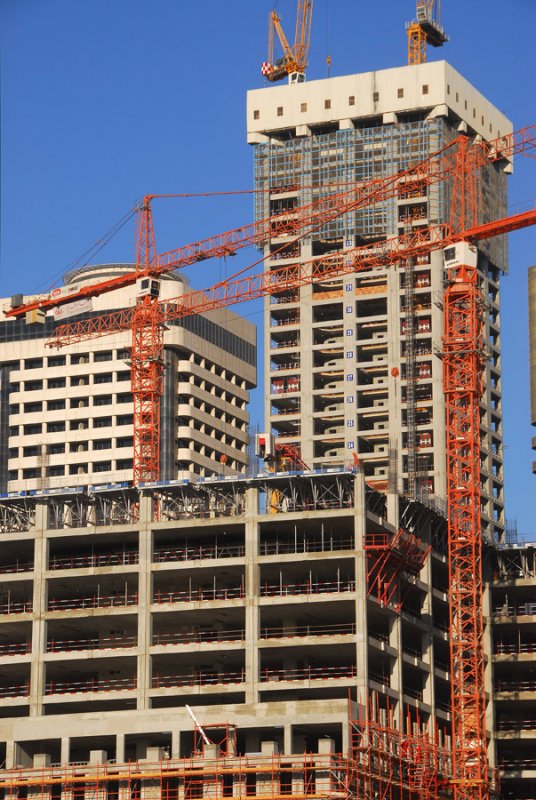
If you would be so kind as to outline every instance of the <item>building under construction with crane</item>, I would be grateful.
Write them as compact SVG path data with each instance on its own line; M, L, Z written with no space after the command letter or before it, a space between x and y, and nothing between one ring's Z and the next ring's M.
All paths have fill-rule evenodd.
M3 360L0 415L10 434L2 459L7 491L0 499L0 760L3 797L48 800L185 800L232 797L309 800L485 800L494 794L529 800L534 772L533 658L536 648L533 550L505 546L502 465L499 277L508 268L502 234L536 222L536 212L506 217L506 183L514 155L536 147L535 128L513 132L510 122L446 62L426 63L426 47L447 41L431 2L417 2L417 19L408 28L409 66L306 83L305 78L313 0L299 0L294 44L289 45L277 13L270 17L270 54L262 69L270 84L288 76L289 84L254 90L248 96L247 133L255 152L256 221L165 255L156 255L150 197L141 206L136 268L83 274L54 296L13 299L2 325L21 351ZM245 402L254 378L252 330L224 307L259 295L265 297L265 430L256 443L269 468L245 474ZM196 292L173 286L172 269L254 244L263 252L266 272ZM101 419L109 419L110 470L75 468L91 463ZM130 426L132 464L118 464L118 425ZM123 310L105 295L131 287ZM60 461L46 461L47 447L67 446ZM131 403L131 418L119 423L121 403ZM61 354L43 355L45 334ZM41 320L24 334L23 318ZM123 384L127 360L132 394ZM65 432L47 428L67 420ZM86 299L100 298L90 314ZM61 364L30 360L66 358ZM284 55L275 59L276 36ZM63 475L46 471L67 464Z

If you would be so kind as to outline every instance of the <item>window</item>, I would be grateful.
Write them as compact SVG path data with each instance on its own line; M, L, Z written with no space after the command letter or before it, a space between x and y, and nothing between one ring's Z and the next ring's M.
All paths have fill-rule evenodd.
M72 377L71 376L70 383L71 386L78 386L89 385L89 375L81 375Z
M35 391L43 389L43 380L34 380L32 381L25 381L24 386L25 391Z
M31 424L23 426L23 435L39 435L42 431L42 427L41 422L37 424ZM12 435L17 435L16 433Z
M88 428L88 420L86 419L81 419L77 420L73 420L70 424L70 430L84 430Z
M131 470L133 466L133 462L132 459L119 459L116 463L116 468L119 470Z
M65 452L65 444L61 443L56 443L58 444L52 444L47 446L47 452L51 455L57 454L61 454Z
M305 103L301 103L301 111L302 113L307 112L307 107L308 109L307 103L303 102Z
M279 107L277 107L277 116L283 116L283 107L281 106Z
M422 93L423 95L427 95L429 92L429 86L430 85L426 84L422 86Z
M102 395L100 396L95 396L93 399L93 406L101 406L108 405L112 404L112 395Z
M260 117L260 111L258 110L254 110L253 115L254 120L258 120Z
M18 456L19 449L16 447L12 447L14 448L8 448L8 458L13 459L13 458L17 458Z
M93 465L93 472L97 473L106 472L111 470L111 461L103 461L99 462L95 462Z
M331 109L331 101L330 99L326 99L324 103L324 108L327 109Z
M117 448L122 448L126 447L131 448L133 445L133 437L128 436L126 437L121 437L117 438L116 443Z
M373 102L376 103L379 101L379 92L374 92L373 95Z
M108 373L95 374L93 380L94 384L102 384L110 382L112 382L112 372Z
M65 465L58 465L56 466L52 466L47 469L47 475L51 477L57 477L65 475Z
M132 394L130 393L121 393L117 395L117 402L120 403L128 403L132 402Z
M59 422L52 422L47 424L47 432L61 432L65 431L65 422L61 422L57 421ZM73 423L71 423L72 427Z
M71 475L82 474L86 474L87 472L87 464L83 464L77 465L74 464L69 466L69 474Z
M348 103L350 106L354 106L355 104L355 96L349 96L348 101Z
M66 379L64 378L54 378L48 380L48 387L49 389L53 389L64 388L66 385Z
M116 420L118 426L128 425L132 425L133 423L133 415L129 414L125 415L119 415Z
M51 367L58 367L65 366L66 364L66 357L64 356L54 356L48 358L48 366Z
M94 354L94 363L100 363L112 360L113 356L112 351L101 351Z
M450 85L450 84L447 84L447 94L450 95L450 90L451 92Z
M71 357L71 364L76 365L89 363L89 356L88 352L83 354L79 354L73 355Z
M116 376L118 381L129 381L131 376L130 370L124 370L126 371L121 371L117 372Z
M73 453L80 452L84 452L88 451L88 442L74 442L69 445L69 452Z
M403 98L404 96L404 89L402 88L398 88L397 93L397 97L399 98Z
M117 359L120 360L129 360L131 354L129 349L123 349L117 351Z
M10 404L9 407L9 414L11 415L18 414L20 410L20 404L16 403L18 404Z
M23 457L36 457L38 456L40 452L40 448L36 445L31 445L33 446L24 447L23 450Z
M54 400L48 402L47 407L48 411L56 411L65 409L66 405L66 401L64 400Z
M39 469L37 468L28 468L23 470L23 479L29 479L38 478L40 474Z
M101 428L110 427L112 424L112 418L108 416L106 417L95 418L93 421L93 428Z
M103 450L110 449L111 447L111 439L102 439L98 440L93 441L93 450Z
M43 366L43 359L41 358L36 358L32 359L27 359L24 364L26 370L33 369L42 368Z
M84 408L89 406L89 400L88 396L83 398L75 398L71 399L70 403L70 407L74 409L79 408Z
M43 404L39 400L39 402L24 403L24 413L34 413L42 411Z

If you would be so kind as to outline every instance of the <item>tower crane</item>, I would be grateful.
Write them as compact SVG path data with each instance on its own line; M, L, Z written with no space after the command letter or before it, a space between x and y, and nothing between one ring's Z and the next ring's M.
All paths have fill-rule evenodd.
M448 42L448 37L441 25L440 19L441 15L441 0L416 0L416 19L407 24L408 48L408 64L413 65L425 63L427 59L427 43L437 48Z
M310 42L313 6L313 0L298 0L294 44L290 45L281 24L281 18L275 10L271 11L269 21L269 36L268 61L263 62L261 68L261 74L266 77L268 81L273 82L281 80L287 76L291 84L305 81L305 71L307 64ZM275 42L276 34L284 54L281 58L274 60Z

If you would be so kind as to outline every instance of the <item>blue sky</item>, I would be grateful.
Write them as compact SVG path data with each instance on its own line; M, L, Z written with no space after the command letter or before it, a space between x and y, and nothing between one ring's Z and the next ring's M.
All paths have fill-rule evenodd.
M1 188L0 295L46 289L145 193L218 191L252 188L252 152L245 143L245 93L262 85L259 66L267 51L267 18L273 0L204 0L198 3L181 0L0 0L1 126ZM452 41L430 58L444 57L520 127L536 121L536 72L534 68L534 31L536 27L536 0L443 0L443 23ZM531 475L530 437L536 432L529 424L527 301L527 267L536 262L536 230L513 233L510 239L510 276L503 281L503 381L507 516L518 521L520 533L536 533L532 495L536 488L536 477ZM333 56L332 76L406 64L405 21L414 15L414 0L384 0L375 4L359 0L315 0L309 77L326 77L326 54ZM157 248L164 250L251 221L254 212L250 195L232 198L161 201L156 211ZM510 186L511 210L523 210L536 202L536 161L519 158ZM251 252L227 264L199 265L189 275L194 286L206 286L254 259ZM132 260L134 233L130 224L98 258L102 261ZM287 30L292 33L295 0L275 2ZM262 321L259 304L240 307L258 325ZM261 419L262 396L257 390L252 407L253 420Z

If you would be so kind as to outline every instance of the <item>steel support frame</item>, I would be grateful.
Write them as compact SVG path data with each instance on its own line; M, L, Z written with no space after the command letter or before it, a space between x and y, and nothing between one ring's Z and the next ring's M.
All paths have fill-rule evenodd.
M461 266L453 270L445 295L445 331L443 357L447 444L448 553L450 604L452 743L454 794L455 800L482 800L489 797L489 781L485 716L486 708L484 676L482 551L480 493L480 403L482 395L483 355L482 330L482 303L478 273L475 268Z

